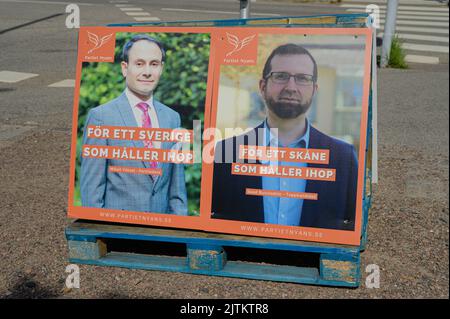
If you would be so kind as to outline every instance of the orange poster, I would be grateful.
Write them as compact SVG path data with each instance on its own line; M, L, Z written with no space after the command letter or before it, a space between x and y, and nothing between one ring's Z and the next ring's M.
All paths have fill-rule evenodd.
M237 234L356 245L360 243L362 217L362 203L370 76L371 34L369 29L309 28L221 28L213 35L212 42L215 56L213 96L210 122L206 126L210 140L209 151L204 158L202 189L212 190L202 193L201 217L205 220L206 230Z
M200 190L202 173L201 150L201 130L203 119L209 117L212 80L211 32L207 29L198 28L114 27L82 27L79 34L78 60L73 119L70 190L69 195L69 217L113 222L200 229Z
M68 216L72 218L201 230L215 232L354 245L360 245L364 170L367 130L371 54L371 30L363 28L288 28L216 27L201 28L187 27L84 27L80 29L73 120Z

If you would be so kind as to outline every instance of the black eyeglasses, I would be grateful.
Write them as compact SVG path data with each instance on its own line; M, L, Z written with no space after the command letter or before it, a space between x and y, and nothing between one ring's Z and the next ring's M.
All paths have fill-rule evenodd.
M293 77L294 77L295 82L297 85L304 86L310 85L314 83L314 79L313 75L299 73L297 74L293 74L293 75L286 72L272 72L265 78L271 78L274 83L279 84L287 84L292 76Z

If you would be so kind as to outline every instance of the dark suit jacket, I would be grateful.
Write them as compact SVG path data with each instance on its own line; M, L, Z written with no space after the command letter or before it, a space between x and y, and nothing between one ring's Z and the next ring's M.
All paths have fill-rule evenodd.
M336 182L308 180L305 192L318 193L318 200L304 200L299 226L346 230L354 230L358 166L356 154L353 146L349 144L326 135L311 126L310 133L309 149L329 149L329 164L307 164L315 167L336 169ZM262 177L258 176L231 175L231 162L241 162L248 163L248 160L238 160L239 145L263 145L263 137L258 135L258 129L264 127L264 123L245 134L219 142L216 146L213 180L212 201L212 218L251 222L264 222L264 208L262 196L251 196L245 195L245 188L262 189ZM225 148L233 150L227 154ZM258 160L256 164L262 164Z

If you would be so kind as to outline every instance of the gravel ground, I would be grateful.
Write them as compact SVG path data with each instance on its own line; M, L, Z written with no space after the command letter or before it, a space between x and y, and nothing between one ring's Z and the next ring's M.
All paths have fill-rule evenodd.
M361 286L356 289L310 286L298 284L192 275L187 274L80 265L81 289L64 289L68 256L64 228L70 222L66 217L69 165L70 133L67 129L51 130L33 126L18 135L0 141L0 256L2 263L0 274L0 298L374 298L449 298L449 262L448 149L448 89L438 99L438 104L427 105L431 108L439 108L436 125L426 128L422 134L444 127L435 147L421 148L397 138L424 123L419 113L410 108L408 121L402 124L402 107L412 106L397 96L415 95L416 90L413 84L395 82L396 77L408 75L410 81L433 86L432 80L424 83L419 74L412 71L380 71L380 132L379 147L379 183L373 190L373 204L369 218L367 250L361 254ZM380 289L365 288L365 266L376 263L381 269ZM442 87L448 87L448 69L429 72L429 77L446 81ZM418 108L426 105L421 94L413 105Z

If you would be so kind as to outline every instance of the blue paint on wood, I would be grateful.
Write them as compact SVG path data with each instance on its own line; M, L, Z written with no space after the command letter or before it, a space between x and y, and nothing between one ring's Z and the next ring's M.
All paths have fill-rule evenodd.
M320 277L317 269L313 268L286 266L239 262L237 261L229 261L222 270L214 271L213 270L191 269L188 265L185 257L150 256L135 254L113 252L108 254L104 257L94 260L85 260L70 258L71 263L118 267L134 269L180 272L202 275L228 277L285 282L332 286L357 287L359 283L334 280L325 280Z
M223 269L227 261L226 258L226 254L222 247L216 247L212 250L194 249L188 247L187 252L187 258L188 264L191 270L197 270L218 271Z
M137 254L125 253L112 252L99 259L84 260L73 258L69 259L70 262L75 263L105 266L109 266L133 269L155 270L160 271L165 271L188 272L189 270L185 257L154 256L150 256Z
M83 259L96 259L101 258L102 253L100 248L97 242L77 241L68 240L68 243L69 255L74 258Z
M354 286L358 286L360 279L360 263L359 254L350 255L328 254L322 254L320 258L320 271L321 279L327 281L334 281L351 283Z
M69 233L67 227L65 232L67 240L80 241L86 242L90 242L95 243L97 239L99 236L91 235L93 236L87 235L80 236L76 235L72 235L69 230Z
M222 252L223 250L221 246L216 245L198 244L188 244L187 247L188 249L197 250L195 249L202 250L206 250L211 251Z
M127 239L136 240L144 240L167 242L184 243L190 245L196 245L199 247L204 247L206 250L212 246L228 246L267 249L284 250L300 252L325 253L349 254L356 253L360 248L356 246L335 245L327 244L322 245L315 243L308 243L302 242L301 246L298 242L293 241L277 242L278 241L270 242L264 239L254 238L247 240L226 239L218 238L209 238L178 236L176 234L183 234L183 231L178 232L174 231L172 236L164 235L151 234L149 229L149 234L137 234L117 232L96 231L92 229L71 229L70 227L66 229L66 236L72 240L76 240L85 241L86 237Z
M316 250L323 246L328 246L320 248L330 253L321 253L319 269L311 268L228 261L226 259L226 252L220 245L211 245L214 234L208 234L208 238L194 238L198 241L194 244L188 243L193 239L180 235L175 239L187 245L187 257L159 256L111 252L102 257L98 252L98 248L94 242L69 240L71 250L69 250L71 262L105 266L111 266L140 269L183 272L196 274L233 277L320 285L354 287L359 286L359 252L358 247L351 247L347 249L340 247L337 254L332 245L313 244ZM136 234L126 234L102 231L101 228L118 228L113 226L90 224L80 224L86 227L81 227L76 231L69 226L65 232L71 239L81 237L87 234L89 238L95 238L98 234L100 239L106 237L113 238L134 238ZM145 236L140 234L139 238L151 241L156 238L159 242L163 237L172 241L174 236ZM250 241L244 241L234 240L234 244L243 247L252 248L255 244ZM334 267L333 261L346 261L345 268ZM289 243L285 248L289 248L293 251L303 251L296 245ZM260 248L267 248L267 239L261 239ZM166 232L182 234L186 233L180 230L171 230ZM129 232L140 227L128 226ZM233 241L221 238L218 242L228 242ZM78 223L73 223L72 228L76 228ZM153 228L146 228L150 233ZM231 238L236 237L231 235L225 235ZM192 235L195 232L187 232ZM94 230L98 227L99 231ZM205 244L201 244L202 240Z
M197 274L242 278L264 280L313 284L317 284L319 279L318 273L317 269L300 267L273 265L266 265L254 263L248 263L232 261L229 261L226 265L223 270L215 272L201 271L203 270L195 271L191 271L192 273Z
M365 166L364 173L364 185L363 196L364 194L363 202L362 223L361 236L360 251L364 251L366 247L367 241L367 229L369 212L371 204L372 190L372 173L371 169L368 171ZM372 141L372 83L370 83L369 95L368 108L367 133L366 140L366 153L365 151L366 160L371 161L372 159L368 157L368 151ZM366 186L367 188L366 181L367 177L370 180L369 185L369 190L368 195L366 195L367 191ZM372 74L372 67L371 72ZM372 75L371 80L372 82Z
M146 256L137 254L117 253L110 253L106 256L97 260L83 260L70 258L70 262L75 263L118 267L136 269L182 272L187 273L228 277L256 279L289 282L308 283L313 284L318 282L319 278L317 269L286 266L263 265L254 263L248 263L229 261L222 270L217 271L197 269L199 270L189 268L185 258L179 257Z

